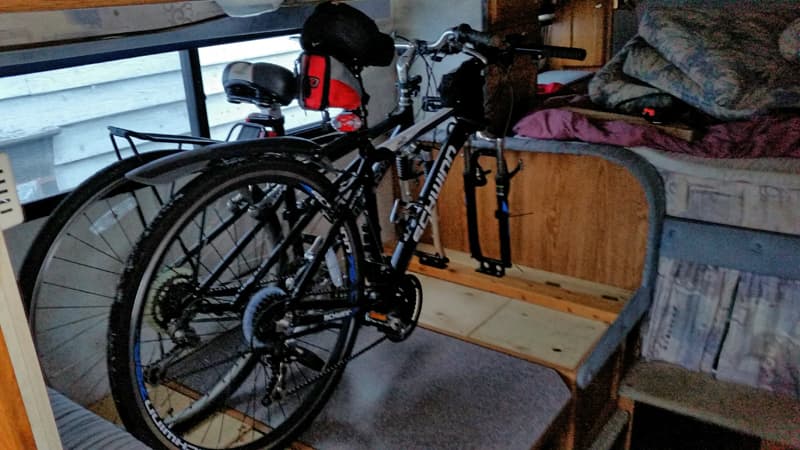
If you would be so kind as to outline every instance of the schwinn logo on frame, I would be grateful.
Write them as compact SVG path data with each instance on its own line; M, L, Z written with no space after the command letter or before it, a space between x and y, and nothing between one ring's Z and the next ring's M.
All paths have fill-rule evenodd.
M436 175L432 185L430 194L418 219L412 236L413 242L419 242L431 216L433 208L436 204L442 188L454 159L458 152L457 148L453 146L448 146L445 150L445 154L440 168L436 171ZM408 234L403 238L408 241Z

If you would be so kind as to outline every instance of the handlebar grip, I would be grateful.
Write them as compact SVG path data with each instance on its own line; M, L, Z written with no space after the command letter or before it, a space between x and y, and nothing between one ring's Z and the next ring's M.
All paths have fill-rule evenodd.
M459 40L463 42L487 46L497 47L502 43L499 38L490 33L483 32L472 29L470 25L466 24L462 24L455 28L455 31L459 33Z
M541 47L543 56L548 57L568 59L577 60L581 61L585 59L587 54L586 50L581 48L568 47L550 46L546 45Z

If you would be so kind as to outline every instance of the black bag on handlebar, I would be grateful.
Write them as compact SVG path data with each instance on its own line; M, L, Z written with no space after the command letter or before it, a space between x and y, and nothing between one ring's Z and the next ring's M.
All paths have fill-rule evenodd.
M468 119L479 121L483 118L484 109L483 90L484 79L482 74L483 65L479 60L471 59L461 64L457 69L447 74L443 75L439 87L439 93L445 106L454 108L458 116Z
M303 50L310 53L331 56L351 67L384 66L390 65L394 57L394 40L388 35L380 32L374 21L364 13L346 4L337 4L326 2L317 6L312 14L304 23L300 40Z

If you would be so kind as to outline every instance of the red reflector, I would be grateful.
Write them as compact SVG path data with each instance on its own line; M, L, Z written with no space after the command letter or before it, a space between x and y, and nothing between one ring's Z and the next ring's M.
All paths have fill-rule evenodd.
M347 133L348 132L353 132L359 130L363 126L363 122L357 114L349 112L345 112L334 117L331 121L331 125L338 131Z

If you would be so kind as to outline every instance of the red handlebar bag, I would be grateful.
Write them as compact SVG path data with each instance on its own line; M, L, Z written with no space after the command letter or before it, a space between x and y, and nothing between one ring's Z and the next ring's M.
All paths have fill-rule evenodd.
M300 105L305 109L314 110L321 110L331 107L349 110L356 110L361 106L364 95L359 79L343 64L333 57L304 53L299 58Z

